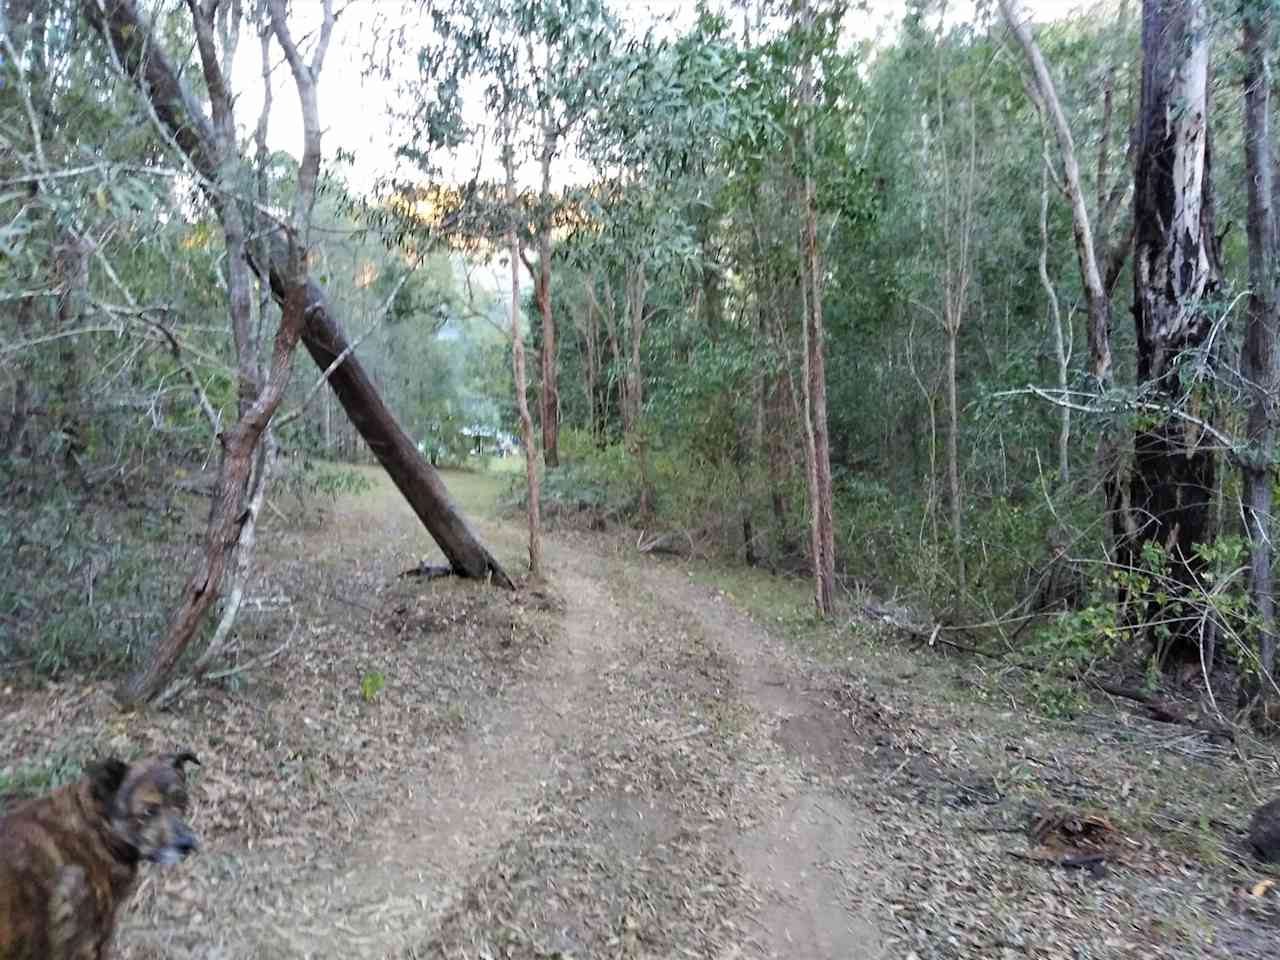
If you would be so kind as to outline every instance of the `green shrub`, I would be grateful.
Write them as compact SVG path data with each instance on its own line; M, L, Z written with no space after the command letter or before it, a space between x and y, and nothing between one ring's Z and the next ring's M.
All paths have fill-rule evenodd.
M131 663L139 650L162 630L181 573L170 560L176 519L163 510L130 507L126 504L91 503L63 488L47 487L35 498L2 499L0 509L0 659L19 663L44 676L57 676L70 668L117 670Z

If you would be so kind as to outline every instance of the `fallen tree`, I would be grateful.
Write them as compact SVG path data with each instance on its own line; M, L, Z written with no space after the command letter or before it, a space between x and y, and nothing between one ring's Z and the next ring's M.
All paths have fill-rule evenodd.
M444 553L456 575L474 578L492 577L495 582L511 589L513 582L473 532L453 502L434 468L423 458L381 398L361 363L351 352L341 325L330 310L323 289L308 277L302 342L334 391L352 423ZM211 202L217 207L232 200L214 187L218 182L213 130L175 70L133 0L82 0L81 8L88 22L112 47L124 72L137 84L173 140L199 174ZM259 274L267 273L276 301L284 303L288 246L282 233L271 244L268 264L252 264Z
M150 661L120 689L120 699L126 707L146 702L159 693L220 590L226 569L239 544L248 463L277 406L285 380L293 344L300 337L357 429L460 576L491 579L509 588L513 582L475 535L454 505L440 477L423 458L378 394L328 307L323 289L308 276L299 223L278 226L269 243L259 245L258 263L241 242L227 249L236 262L247 260L261 282L266 279L283 315L267 390L223 436L224 458L203 560L188 581L183 600ZM231 236L243 236L239 208L243 198L229 191L229 140L224 131L227 94L209 36L198 32L213 22L220 0L189 0L201 43L201 55L214 99L216 124L210 120L173 67L133 0L80 0L86 22L108 43L119 68L139 87L161 131L189 161L204 192ZM271 19L290 60L309 121L303 172L311 171L306 190L300 181L297 221L306 217L314 192L314 174L319 165L319 126L315 116L314 84L328 31L313 64L303 64L283 24L284 7L272 6Z

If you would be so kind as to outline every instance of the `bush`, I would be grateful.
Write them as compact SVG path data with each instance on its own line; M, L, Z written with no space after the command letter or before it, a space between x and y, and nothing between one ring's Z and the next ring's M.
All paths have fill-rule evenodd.
M70 668L116 670L126 666L164 627L182 565L172 563L178 517L167 509L125 501L125 491L103 491L92 501L53 484L34 496L4 496L0 508L0 660L32 668L38 675L57 676Z

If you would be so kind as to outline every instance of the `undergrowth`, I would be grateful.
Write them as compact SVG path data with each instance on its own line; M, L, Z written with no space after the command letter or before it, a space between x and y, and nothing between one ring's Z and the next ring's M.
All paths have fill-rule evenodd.
M133 500L124 486L106 485L89 493L45 476L43 486L8 474L0 512L0 663L26 667L41 676L57 677L69 669L112 671L127 666L163 626L173 589L168 558L181 535L181 515L164 503Z

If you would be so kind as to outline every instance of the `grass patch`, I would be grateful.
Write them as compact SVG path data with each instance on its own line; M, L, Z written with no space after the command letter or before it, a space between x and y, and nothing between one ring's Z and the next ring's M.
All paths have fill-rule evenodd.
M58 750L50 754L42 764L30 764L0 767L0 813L25 799L43 794L79 779L83 774L83 765L70 751Z

